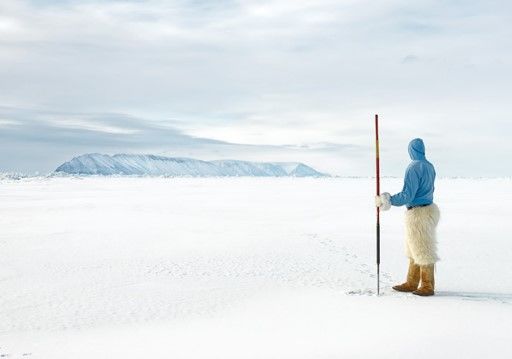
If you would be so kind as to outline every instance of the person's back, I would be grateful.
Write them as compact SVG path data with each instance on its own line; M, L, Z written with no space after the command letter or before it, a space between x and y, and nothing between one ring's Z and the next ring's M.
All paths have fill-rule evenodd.
M400 206L405 205L409 208L424 205L429 205L433 203L433 196L435 188L434 184L436 176L436 172L434 166L426 159L425 152L425 147L422 139L417 138L410 142L408 150L412 161L406 171L403 191L391 197L390 201L393 206Z

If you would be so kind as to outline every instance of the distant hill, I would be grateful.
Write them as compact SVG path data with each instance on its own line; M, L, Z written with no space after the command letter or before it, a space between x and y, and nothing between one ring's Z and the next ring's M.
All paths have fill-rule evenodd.
M321 177L328 176L302 163L284 162L254 162L230 160L205 161L189 158L179 158L150 155L118 154L112 156L101 154L84 154L60 165L54 172L85 175L120 175L179 176L202 177L214 177L218 176L227 177L247 176L256 177Z

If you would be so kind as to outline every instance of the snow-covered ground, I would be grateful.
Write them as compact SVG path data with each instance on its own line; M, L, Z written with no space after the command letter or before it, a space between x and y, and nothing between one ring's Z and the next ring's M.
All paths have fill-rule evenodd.
M390 285L403 281L407 264L403 254L402 208L382 214L382 296L375 296L375 217L373 204L374 182L370 179L306 178L31 178L0 181L0 356L11 358L320 358L508 358L512 339L512 246L508 229L512 215L512 179L471 180L467 179L440 179L437 185L437 201L443 212L438 234L441 260L437 267L437 296L428 298L392 292ZM392 192L401 189L400 179L384 179L383 189Z

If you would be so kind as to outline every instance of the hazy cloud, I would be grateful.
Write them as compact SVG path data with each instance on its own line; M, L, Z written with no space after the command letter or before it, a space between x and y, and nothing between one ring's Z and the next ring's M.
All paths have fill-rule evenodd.
M171 151L169 141L186 149L202 147L203 155L227 154L229 150L208 149L207 137L214 143L239 143L270 148L277 158L289 156L289 146L303 149L305 158L310 152L317 163L342 174L372 174L372 115L378 111L383 117L384 172L400 175L407 160L404 149L411 137L424 136L443 175L512 175L512 171L501 163L511 151L508 102L511 77L512 4L505 1L383 1L355 0L139 1L41 1L3 0L0 4L0 105L14 110L0 116L0 128L4 149L23 141L25 147L41 142L41 134L55 142L53 152L67 158L78 151L93 152L123 149L127 151ZM16 163L4 150L0 158L0 168L38 168L42 150L32 156L29 152ZM340 144L345 150L316 153L318 143ZM17 116L23 118L24 125L16 128ZM29 120L28 108L39 114ZM242 155L235 149L231 157Z
M228 159L232 158L259 161L311 161L324 170L336 168L339 164L329 162L328 158L338 155L356 154L364 150L358 146L326 143L300 146L292 145L275 146L271 145L252 145L232 143L187 135L166 123L159 123L127 115L110 113L93 114L53 112L0 107L0 118L7 118L0 121L0 152L2 156L2 169L10 171L51 172L61 163L81 154L93 152L112 154L119 153L146 153L185 157L194 157L206 159Z

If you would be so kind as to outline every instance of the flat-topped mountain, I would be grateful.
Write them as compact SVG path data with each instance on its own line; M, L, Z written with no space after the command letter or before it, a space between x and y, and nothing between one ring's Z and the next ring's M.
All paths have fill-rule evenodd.
M262 177L319 177L328 176L302 163L284 162L255 162L232 160L205 161L189 158L180 158L151 155L117 154L112 156L101 154L86 154L74 158L58 167L55 171L71 174L90 175L141 175L158 176L162 175L169 176L212 177L220 176L225 177L247 176Z

